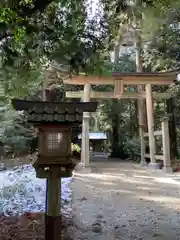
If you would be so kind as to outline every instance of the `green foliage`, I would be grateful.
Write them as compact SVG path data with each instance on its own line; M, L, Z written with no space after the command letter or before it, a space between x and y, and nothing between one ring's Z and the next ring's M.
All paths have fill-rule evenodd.
M0 71L0 82L5 95L9 97L13 97L14 96L18 97L22 97L28 94L32 89L33 88L38 87L38 86L42 81L42 70L40 66L33 66L26 68L22 68L24 69L19 68L15 69L7 66Z
M72 143L71 145L71 149L73 153L74 151L80 153L81 151L81 147L80 149L79 145Z
M127 141L125 141L124 147L124 151L128 154L129 158L130 156L133 160L134 158L134 156L139 156L140 154L140 139L136 137L135 137L131 139L127 139Z
M159 32L159 38L155 41L157 42L152 42L149 47L152 50L148 50L144 52L145 65L147 66L150 65L153 71L157 71L173 69L179 68L179 58L180 60L179 51L179 44L178 44L180 37L179 29L173 29L169 27L168 27L161 29Z
M28 140L32 139L33 137L33 132L34 134L33 128L29 126L26 122L22 113L18 112L13 109L12 108L10 104L8 104L4 107L0 107L0 117L1 125L0 129L1 135L1 140L6 146L10 147L11 151L18 154L19 153L27 152L28 150Z
M98 14L92 20L87 17L87 5L83 0L76 2L71 0L67 1L51 1L46 1L41 3L37 1L25 1L17 2L14 4L8 4L10 3L5 1L0 13L0 31L1 29L0 39L2 42L1 46L2 64L6 66L18 68L31 68L32 63L37 64L41 58L46 57L51 61L55 61L62 64L70 66L70 71L76 73L83 70L83 72L94 72L94 63L98 61L100 55L99 53L104 51L108 47L105 42L108 36L108 30L103 15Z
M131 1L131 5L127 0L117 1L101 0L102 12L100 8L94 18L88 18L87 4L84 0L76 1L71 0L65 1L46 0L44 1L32 0L13 1L9 0L1 2L0 17L0 85L1 89L0 94L1 107L0 114L2 141L16 151L23 151L27 149L27 143L34 135L21 114L11 109L9 101L12 97L19 97L33 100L40 99L41 91L40 86L44 79L44 69L49 65L60 65L77 75L80 71L86 74L110 76L112 71L127 72L136 72L136 65L133 57L125 55L120 58L117 54L116 65L111 62L110 54L117 42L117 36L126 42L126 35L127 31L133 31L133 35L128 38L133 46L135 40L132 36L138 33L142 39L143 54L143 64L145 68L155 71L172 69L179 66L179 42L180 38L178 25L179 21L179 1L175 0L157 1ZM108 133L108 143L114 155L122 157L122 154L132 156L140 151L139 147L136 102L131 100L108 99L100 102L97 113L98 127L97 131L104 131ZM55 101L64 100L64 94L65 88L59 79L54 82L55 88L47 91L48 100ZM177 110L180 106L179 95L180 87L177 85L170 88L172 95L177 97L176 102ZM157 102L155 108L156 117L162 115L165 110L161 103ZM93 86L94 91L113 91L113 86ZM127 91L135 91L134 86L127 86ZM72 147L75 151L80 152L79 146L73 145ZM158 129L160 122L156 121L155 124ZM176 116L180 115L176 109ZM73 87L72 89L82 89ZM158 88L159 92L163 88ZM122 25L126 27L121 29Z

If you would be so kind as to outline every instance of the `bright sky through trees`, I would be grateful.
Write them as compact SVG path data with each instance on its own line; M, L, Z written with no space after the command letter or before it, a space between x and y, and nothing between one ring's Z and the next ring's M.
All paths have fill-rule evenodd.
M89 7L88 6L88 10L89 18L93 18L96 14L96 13L98 6L97 6L99 2L98 0L87 0L87 3Z

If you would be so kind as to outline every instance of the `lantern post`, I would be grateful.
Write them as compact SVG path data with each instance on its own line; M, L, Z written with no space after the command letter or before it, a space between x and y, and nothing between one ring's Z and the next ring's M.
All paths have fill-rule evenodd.
M28 122L33 123L38 129L38 157L33 165L36 171L36 176L39 178L46 178L48 181L48 186L47 201L48 205L45 220L45 240L61 240L61 216L60 212L61 206L61 178L72 177L72 172L76 164L76 163L71 156L71 148L72 128L80 126L83 116L83 112L95 112L98 104L94 102L69 103L41 101L28 101L13 99L12 104L15 109L20 111L24 110L27 114L27 118Z

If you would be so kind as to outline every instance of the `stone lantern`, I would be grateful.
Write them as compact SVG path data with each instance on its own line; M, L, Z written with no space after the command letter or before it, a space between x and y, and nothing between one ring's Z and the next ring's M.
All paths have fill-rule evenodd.
M37 177L42 178L47 178L48 197L48 208L46 218L46 239L57 240L61 239L59 231L60 225L60 195L61 177L70 177L76 164L71 157L71 136L72 128L80 126L82 122L83 112L95 112L97 107L97 102L87 102L73 103L69 102L65 103L64 102L32 101L13 99L12 104L15 109L27 113L27 121L34 124L34 125L38 130L38 155L34 165Z

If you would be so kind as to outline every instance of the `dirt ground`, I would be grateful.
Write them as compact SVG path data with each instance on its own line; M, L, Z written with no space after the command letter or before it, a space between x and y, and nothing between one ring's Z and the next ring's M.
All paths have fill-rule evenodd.
M31 164L34 160L36 158L36 154L31 154L33 155L27 155L19 157L11 158L6 158L2 161L4 162L0 162L0 170L1 168L1 164L4 165L5 169L11 169L15 167L21 166L27 164ZM4 170L3 168L2 170Z
M148 240L152 239L157 240L180 240L180 174L166 174L159 170L152 170L140 167L138 164L127 162L102 161L92 163L92 171L89 173L79 170L75 172L73 181L71 185L73 193L73 210L75 227L68 229L74 240L107 240Z

